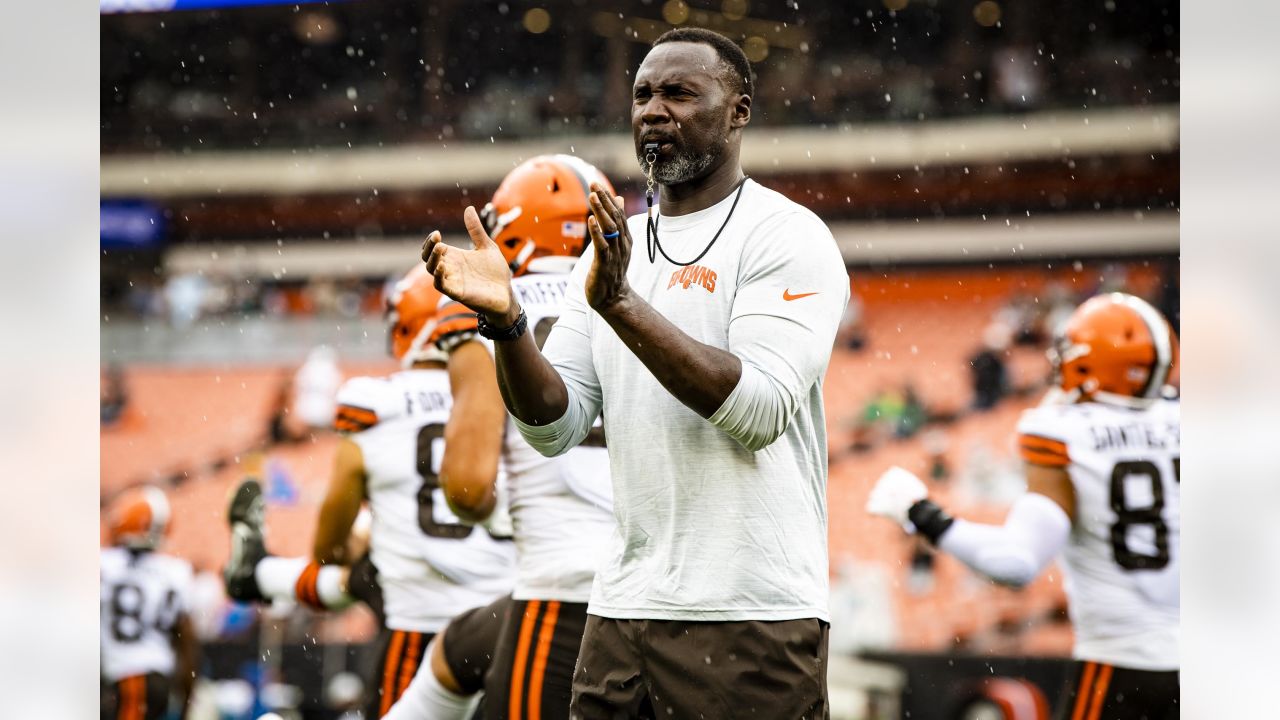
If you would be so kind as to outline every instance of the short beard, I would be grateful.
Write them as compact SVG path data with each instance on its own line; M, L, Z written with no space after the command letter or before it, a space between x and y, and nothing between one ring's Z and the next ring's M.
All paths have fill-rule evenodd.
M660 158L653 166L653 179L661 185L668 186L687 182L702 175L713 165L720 155L720 146L715 146L708 152L699 154L686 150L678 150L672 158L664 160ZM649 171L649 165L643 153L637 155L642 171L647 178Z

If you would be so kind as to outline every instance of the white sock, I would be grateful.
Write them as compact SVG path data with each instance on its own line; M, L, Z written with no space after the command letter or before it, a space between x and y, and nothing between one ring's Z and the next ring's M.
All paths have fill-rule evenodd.
M296 601L295 588L299 576L309 563L309 559L304 557L288 558L270 556L261 560L254 569L254 576L260 592L269 599Z
M471 696L459 695L444 688L431 670L430 663L434 642L427 648L421 667L405 691L382 720L465 720L469 718L479 695Z
M349 606L354 602L354 598L347 594L344 587L344 576L346 572L346 568L342 566L332 565L321 566L317 576L316 585L316 590L321 602L330 610L340 610Z

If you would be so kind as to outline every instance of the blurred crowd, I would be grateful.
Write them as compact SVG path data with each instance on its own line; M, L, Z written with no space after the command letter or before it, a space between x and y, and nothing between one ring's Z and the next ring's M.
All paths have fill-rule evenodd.
M1161 3L939 2L935 0L857 0L846 2L771 3L710 0L629 0L615 4L617 12L599 12L576 0L549 0L532 9L516 2L464 4L458 0L412 3L367 0L356 2L165 14L105 15L101 24L101 141L103 151L199 151L220 148L484 140L625 129L630 93L630 74L650 41L664 29L687 22L710 23L740 40L758 73L753 122L768 125L893 121L1052 109L1178 101L1177 7Z
M265 280L187 273L178 273L169 276L139 275L120 288L104 289L102 301L104 309L140 319L164 319L174 328L183 329L203 318L234 317L288 317L333 316L339 317L378 316L384 311L384 300L390 278L341 279L314 277L298 280Z

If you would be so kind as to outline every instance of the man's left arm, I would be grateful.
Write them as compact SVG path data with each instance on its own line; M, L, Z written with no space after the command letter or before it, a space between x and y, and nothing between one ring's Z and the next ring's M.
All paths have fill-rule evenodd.
M828 366L838 326L850 296L850 282L841 255L827 227L813 215L797 212L780 217L759 232L769 240L755 243L744 251L728 334L729 349L742 361L742 376L734 389L709 420L751 451L766 447L781 436Z

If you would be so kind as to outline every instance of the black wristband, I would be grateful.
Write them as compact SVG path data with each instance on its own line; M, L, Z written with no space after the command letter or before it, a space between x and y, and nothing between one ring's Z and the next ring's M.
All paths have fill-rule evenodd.
M518 317L512 325L505 328L499 328L489 323L483 314L477 314L477 330L481 336L496 342L506 342L513 341L524 335L527 329L527 315L522 308Z
M916 502L908 509L908 517L919 533L926 537L936 546L941 535L947 531L955 520L935 503L927 498Z

